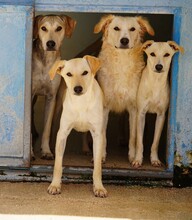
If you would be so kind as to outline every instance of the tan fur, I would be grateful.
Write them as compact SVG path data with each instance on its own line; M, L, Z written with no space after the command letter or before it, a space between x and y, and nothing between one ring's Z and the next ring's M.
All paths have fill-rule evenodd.
M108 114L110 110L118 113L125 111L129 111L130 132L129 149L129 161L132 162L135 156L136 122L136 95L142 71L144 67L143 53L141 49L141 43L144 32L148 32L150 34L154 34L154 32L147 20L141 17L127 17L108 15L101 19L101 21L95 26L94 30L97 34L100 30L104 31L103 38L103 43L99 58L102 62L102 66L97 75L98 77L98 81L104 93L104 103L105 107L104 116L104 127L107 128ZM128 43L126 44L122 44L123 37ZM106 139L105 144L106 146Z
M137 143L136 156L132 164L136 168L142 166L143 156L143 137L145 122L145 114L148 112L157 114L154 137L153 143L151 149L151 164L154 166L161 166L161 163L158 157L158 146L165 119L165 114L167 110L169 102L169 89L168 74L172 57L177 51L183 51L183 48L178 45L172 41L164 42L160 42L148 41L143 44L142 48L148 56L147 65L143 71L141 80L138 91L137 98L137 106L138 110L137 123Z
M57 135L56 146L56 155L54 169L53 179L51 184L48 189L49 194L57 194L61 193L61 187L62 165L63 156L66 144L67 137L73 128L78 131L83 132L90 131L92 135L93 139L94 164L93 177L93 189L95 196L100 197L107 197L107 192L102 183L102 166L101 166L103 147L103 142L105 134L103 127L103 94L95 78L96 71L100 68L100 63L99 59L91 56L86 56L82 58L78 58L67 61L60 61L56 63L53 67L50 72L50 77L53 78L53 72L60 74L64 78L67 87L66 92L65 98L63 104L63 109L61 118L60 123L60 127Z
M53 159L53 156L50 150L49 143L50 132L53 114L55 106L55 99L60 83L60 77L58 74L52 82L50 79L48 73L50 69L56 60L60 59L60 49L64 36L70 37L74 29L76 22L72 18L63 15L59 16L50 15L48 16L44 16L40 15L35 18L33 35L34 37L33 51L32 70L32 100L36 96L41 95L46 96L44 127L41 146L42 150L42 158L49 159ZM52 47L48 46L50 41L55 43Z

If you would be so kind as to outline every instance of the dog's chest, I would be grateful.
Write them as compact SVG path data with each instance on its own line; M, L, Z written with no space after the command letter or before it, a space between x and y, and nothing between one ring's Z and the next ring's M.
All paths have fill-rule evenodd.
M98 79L101 86L104 92L106 104L110 109L116 112L120 112L125 110L131 105L135 105L136 99L136 95L141 75L142 70L144 65L143 59L139 55L137 59L133 55L126 52L116 53L112 56L106 58L106 54L101 52L101 58L103 61L103 65L98 75Z
M162 86L155 83L154 84L149 86L144 93L143 92L144 97L143 101L146 100L148 112L155 113L160 113L165 112L168 106L169 100L169 87L168 83L162 87Z
M103 119L103 112L102 97L95 95L95 99L87 99L84 97L85 95L74 97L74 95L72 99L70 98L66 95L66 97L63 106L63 114L66 118L63 123L67 124L66 120L71 124L74 129L78 131L83 132L90 130L94 131L101 128L102 127Z
M33 64L32 85L32 91L33 91L38 95L45 95L55 93L59 85L60 81L60 76L56 75L56 77L51 81L48 73L53 64L53 61L49 60L51 61L46 64L48 65L44 65L42 62L38 61L34 61L36 62Z

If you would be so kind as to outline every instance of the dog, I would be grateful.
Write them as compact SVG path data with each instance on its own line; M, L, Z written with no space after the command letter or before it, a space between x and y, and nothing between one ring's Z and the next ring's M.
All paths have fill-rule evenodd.
M145 122L145 116L147 112L157 114L154 137L151 149L151 153L150 158L152 166L161 166L161 162L158 157L158 148L159 142L165 119L165 114L168 108L169 102L169 94L170 92L168 75L172 58L175 53L179 51L183 52L183 48L181 47L173 41L163 42L155 42L150 40L145 42L142 47L142 49L147 55L147 65L143 71L138 91L137 98L137 106L138 110L137 121L137 139L136 156L132 164L136 168L142 166L143 156L143 137Z
M48 188L48 193L53 194L59 194L61 190L62 162L64 152L66 145L66 139L70 132L73 128L78 131L83 132L90 131L92 135L93 141L93 155L94 159L93 182L93 190L96 197L107 197L107 192L102 183L102 166L102 159L103 145L104 137L105 133L103 129L103 95L102 91L94 77L96 73L100 67L100 63L99 59L92 56L87 55L82 58L78 58L67 61L64 60L56 62L50 71L50 78L53 79L56 73L61 75L64 79L67 87L65 97L63 104L63 109L60 122L60 126L59 130L57 134L55 156L56 154L54 169L53 178L52 182Z
M76 23L71 17L64 15L59 16L53 15L44 16L40 15L35 18L33 34L34 41L33 42L32 67L32 105L34 106L37 96L41 95L46 97L45 107L44 126L42 137L42 141L41 146L42 154L41 159L53 159L53 155L50 150L49 143L50 133L52 121L55 105L56 96L60 83L61 77L58 75L51 81L48 73L55 61L60 59L60 48L62 44L63 40L65 36L69 38L72 34L74 30ZM33 118L33 113L32 116L32 126L34 125ZM33 151L31 156L34 156Z
M146 32L151 35L154 35L154 30L146 19L140 16L136 17L126 17L111 15L112 14L104 16L95 26L94 33L103 32L103 44L99 55L102 65L97 75L98 81L104 93L104 127L106 132L109 111L120 113L127 111L129 112L130 137L129 142L129 149L128 158L131 163L134 159L135 155L136 129L136 117L137 113L136 102L136 96L140 80L141 74L145 64L141 50L142 41L143 37ZM103 154L106 154L106 148ZM106 139L105 141L105 147L106 145Z

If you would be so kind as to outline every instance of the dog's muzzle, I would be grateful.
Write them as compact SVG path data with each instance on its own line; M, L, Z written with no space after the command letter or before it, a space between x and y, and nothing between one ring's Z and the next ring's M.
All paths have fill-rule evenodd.
M123 49L127 49L129 44L129 39L127 38L121 38L120 43L120 48Z
M161 73L163 69L163 65L159 64L158 63L155 67L156 72Z
M55 51L55 48L56 44L53 40L49 40L48 42L47 40L46 47L47 45L47 50L50 51Z
M75 86L74 89L75 95L81 95L83 91L83 87L81 86Z

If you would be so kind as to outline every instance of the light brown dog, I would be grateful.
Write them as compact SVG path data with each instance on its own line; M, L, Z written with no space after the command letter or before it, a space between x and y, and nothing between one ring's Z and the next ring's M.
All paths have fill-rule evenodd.
M53 179L51 185L49 186L48 191L51 194L59 194L61 191L61 187L62 165L63 155L65 150L67 137L73 128L78 131L83 132L90 131L92 135L93 141L94 171L93 169L93 189L95 196L100 197L107 197L107 192L102 183L102 166L101 166L103 147L103 141L105 133L103 129L103 94L100 87L95 79L95 75L97 71L100 67L100 63L99 59L91 56L85 56L82 58L78 58L67 61L59 61L55 63L50 72L50 76L53 80L56 73L61 75L64 79L67 87L65 97L63 104L63 109L61 118L60 122L60 126L59 130L57 134L56 147L56 155L55 162Z
M130 136L129 143L129 151L128 156L131 163L134 159L135 155L136 129L136 117L137 113L136 104L136 96L141 75L143 69L145 64L143 58L143 52L141 51L142 39L146 32L151 35L155 35L153 29L145 18L141 17L126 17L111 15L107 15L102 18L99 23L95 26L94 33L103 32L103 42L101 51L99 55L102 65L97 75L98 77L98 81L104 93L104 104L105 108L104 113L104 128L107 128L108 117L109 111L120 113L125 111L129 111ZM105 156L106 152L103 153ZM106 146L106 139L105 144Z
M60 49L63 40L65 36L69 38L72 34L75 27L76 22L71 18L67 16L63 15L59 16L54 15L42 16L40 15L35 18L33 35L34 35L32 63L32 99L34 104L35 97L39 95L46 96L46 100L44 118L44 126L41 145L42 155L41 157L44 159L53 159L53 155L50 150L49 143L51 125L55 106L55 99L60 83L61 77L58 75L51 81L48 73L55 61L60 59Z
M160 42L148 41L143 44L142 48L148 56L146 68L143 71L138 91L137 98L137 106L138 110L137 123L137 141L136 156L132 164L136 168L142 166L143 156L143 137L145 122L145 116L147 112L153 113L157 114L155 129L154 137L151 149L151 164L154 166L161 166L161 163L158 157L158 147L160 138L164 123L165 118L165 114L167 110L169 102L169 94L170 92L168 79L168 75L172 58L175 53L179 51L183 52L183 48L178 45L172 41L164 42Z

